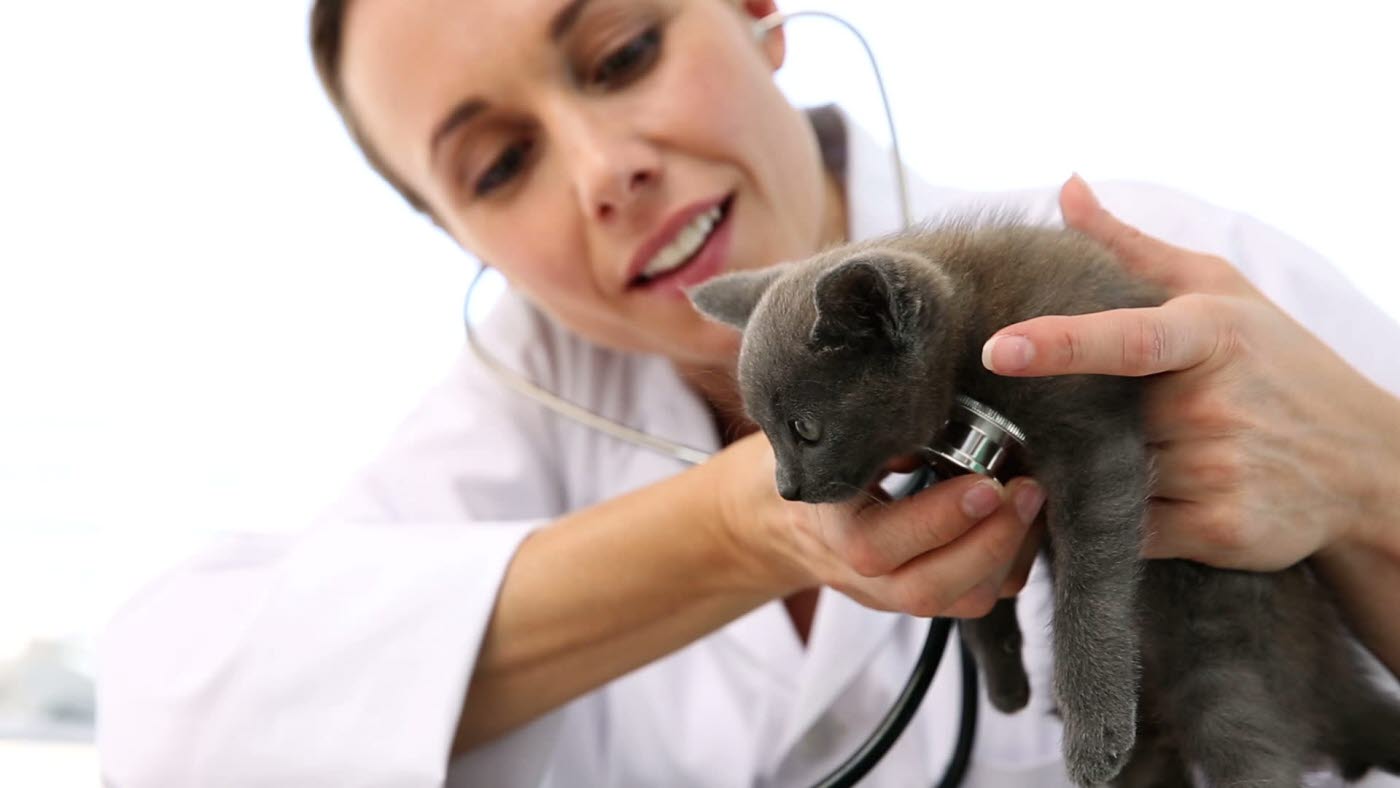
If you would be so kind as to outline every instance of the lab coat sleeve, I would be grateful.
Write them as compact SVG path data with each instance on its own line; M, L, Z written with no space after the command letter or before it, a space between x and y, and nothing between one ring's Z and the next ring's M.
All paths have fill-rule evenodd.
M446 780L450 745L473 666L504 573L517 548L532 530L555 515L565 497L548 461L552 426L545 416L506 395L466 359L401 429L388 449L325 517L296 535L250 534L226 537L152 584L125 606L108 626L99 644L99 749L104 781L115 788L222 786L438 786ZM535 784L549 757L551 720L547 717L478 759L509 784ZM527 313L517 310L497 346L505 357L548 381L550 360L562 351L538 340Z
M1332 348L1361 373L1393 394L1400 395L1400 323L1371 302L1324 257L1286 234L1246 214L1220 208L1165 187L1129 182L1110 182L1094 186L1097 194L1110 212L1143 231L1183 247L1224 257L1242 271L1262 292Z
M1322 256L1291 237L1251 217L1237 214L1232 228L1234 256L1249 266L1253 281L1283 308L1335 350L1356 369L1393 394L1400 394L1400 324L1366 297Z

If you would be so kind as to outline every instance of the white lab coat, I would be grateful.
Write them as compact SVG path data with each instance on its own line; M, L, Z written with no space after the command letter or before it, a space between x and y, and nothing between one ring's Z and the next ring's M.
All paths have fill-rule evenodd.
M462 359L331 512L300 535L227 538L143 590L111 623L100 646L98 745L105 779L118 788L221 786L489 786L804 786L824 774L862 742L903 685L926 630L926 621L869 610L828 589L822 592L808 646L803 649L777 600L449 765L449 744L502 574L523 536L563 513L648 484L681 470L676 461L621 443L549 414L493 382L464 350ZM1108 207L1130 223L1182 245L1223 255L1372 379L1400 393L1400 329L1310 250L1249 218L1158 187L1102 183L1097 192ZM500 358L563 396L629 424L705 449L718 448L709 412L663 360L602 350L570 335L515 297L506 295L481 330ZM1005 716L983 701L967 786L1065 786L1058 722L1047 712L1049 661L1045 575L1038 568L1021 599L1026 661L1033 677L1031 707ZM959 723L958 654L953 646L910 728L863 785L930 786L944 771ZM850 230L859 238L898 227L887 154L852 126L847 161ZM1033 220L1059 223L1054 190L978 196L936 189L912 180L915 213L927 217L970 202L1022 206ZM1400 780L1374 776L1369 784L1400 786Z

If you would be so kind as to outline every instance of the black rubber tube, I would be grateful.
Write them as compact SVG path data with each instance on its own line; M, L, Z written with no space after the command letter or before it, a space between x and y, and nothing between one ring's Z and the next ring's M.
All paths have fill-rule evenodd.
M957 788L963 780L969 763L976 730L980 700L976 663L964 640L959 637L962 680L962 710L958 737L953 755L937 788Z
M920 705L939 667L951 629L951 619L936 618L931 621L924 645L909 679L890 710L867 739L847 760L816 784L813 788L848 788L857 784L879 761L902 733ZM939 784L940 788L954 788L961 783L970 754L976 723L976 712L978 704L976 666L964 645L961 652L963 671L962 718L953 757Z
M918 709L939 667L950 634L952 621L946 618L935 618L930 621L928 633L911 675L890 710L867 739L849 758L816 784L812 788L848 788L855 785L876 765L902 733ZM960 725L953 754L936 788L957 788L965 777L975 736L979 704L979 694L976 662L965 644L959 637L962 686ZM925 466L915 473L894 497L903 498L922 489L933 481L935 475Z

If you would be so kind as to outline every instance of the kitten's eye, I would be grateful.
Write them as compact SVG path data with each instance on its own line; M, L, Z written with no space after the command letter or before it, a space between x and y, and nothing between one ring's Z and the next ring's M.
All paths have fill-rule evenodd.
M661 40L661 28L653 26L630 40L604 58L594 71L589 82L594 85L619 87L642 75L655 59L659 51Z
M814 444L820 440L821 436L821 424L814 419L807 417L795 419L791 423L791 427L794 433L803 443Z

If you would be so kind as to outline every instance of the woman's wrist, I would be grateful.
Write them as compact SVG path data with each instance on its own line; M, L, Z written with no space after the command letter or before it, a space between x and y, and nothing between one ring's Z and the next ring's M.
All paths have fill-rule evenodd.
M1379 389L1373 406L1361 412L1375 418L1374 429L1358 447L1356 461L1350 470L1355 486L1338 489L1340 495L1354 495L1358 505L1355 520L1328 545L1314 554L1310 562L1337 599L1342 613L1357 636L1396 676L1400 676L1400 627L1395 626L1394 610L1400 602L1400 488L1400 400Z
M782 521L792 505L778 498L772 480L771 450L760 433L743 439L728 447L718 456L693 471L697 476L696 488L709 508L708 522L713 523L714 541L720 546L731 581L739 589L778 598L818 584L804 561L797 530Z
M1374 419L1374 428L1365 445L1359 447L1355 473L1357 483L1356 494L1359 510L1356 522L1335 541L1334 546L1358 549L1376 553L1400 565L1400 399L1377 388L1376 406L1367 412Z

